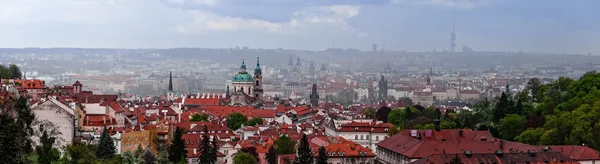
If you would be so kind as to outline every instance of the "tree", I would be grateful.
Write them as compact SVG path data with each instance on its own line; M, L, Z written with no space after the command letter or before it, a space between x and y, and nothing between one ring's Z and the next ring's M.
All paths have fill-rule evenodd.
M282 136L280 136L275 142L275 147L277 154L277 155L288 154L295 154L295 144L297 144L288 137L289 136L284 135Z
M201 135L201 141L199 145L199 151L201 155L200 156L198 162L202 164L214 164L217 160L217 152L218 148L216 144L216 138L213 138L213 143L211 144L210 138L208 135L208 129L205 124L203 128L203 132Z
M410 98L406 97L403 97L399 99L402 101L402 102L404 106L405 107L409 107L414 105L414 103Z
M544 133L544 129L540 128L535 128L537 129L529 129L521 133L519 136L515 137L515 140L521 143L523 143L533 145L539 145L540 138L541 138Z
M514 114L510 114L500 120L500 128L499 126L500 132L500 137L503 139L507 140L514 141L516 136L518 136L522 131L523 125L525 122L525 118L521 116Z
M388 118L389 114L392 110L392 109L386 106L379 108L376 113L377 114L375 114L378 121L384 121L382 122L386 123L388 122Z
M362 111L364 112L362 113L365 118L371 119L375 119L375 110L372 108L366 108Z
M401 131L399 130L401 130L398 126L394 125L388 130L388 136L391 136L395 135Z
M156 162L156 158L154 154L150 149L146 149L142 155L143 160L145 164L154 164Z
M253 156L243 152L238 152L235 156L233 160L233 164L257 164L257 162L255 158Z
M197 113L191 116L193 117L190 120L190 122L205 122L210 121L207 119L209 119L207 114L199 114Z
M509 105L508 102L508 98L506 94L504 93L502 93L500 98L495 107L493 110L493 122L497 123L500 119L505 117L508 110L507 109Z
M268 150L268 153L266 155L266 159L268 163L269 164L277 164L277 153L274 146L272 145L271 145Z
M71 163L84 164L95 164L95 163L97 159L95 155L94 146L95 145L91 145L80 143L74 143L72 144L67 146L66 151L71 160Z
M246 147L239 150L241 151L252 156L256 159L257 163L260 163L259 155L256 149L256 147Z
M116 152L116 148L113 142L113 140L109 134L109 133L106 126L105 125L102 133L100 137L99 145L99 149L96 155L99 158L105 159L112 158Z
M144 152L144 149L142 149L141 145L138 145L138 146L134 153L134 157L137 158L141 157Z
M313 153L310 147L306 134L303 134L303 136L298 147L296 158L294 162L296 164L310 164L314 163Z
M55 137L49 136L48 135L46 131L44 129L42 137L40 139L41 146L37 146L36 150L38 154L38 160L37 160L39 164L49 164L54 161L56 161L60 158L59 154L55 154L52 147L54 143L55 139Z
M10 158L6 158L1 162L12 163L17 163L27 157L27 155L33 151L31 137L33 134L33 130L31 126L35 116L27 104L27 99L23 97L15 99L5 99L0 105L0 124L3 126L0 126L0 154L6 157L12 157Z
M321 146L318 150L318 156L316 162L316 164L328 164L327 159L328 161L328 158L325 147Z
M127 164L135 164L136 160L136 159L132 152L128 151L127 151L123 153L122 158L123 158L122 163Z
M226 120L228 127L232 130L236 130L240 128L242 124L246 123L248 118L240 113L235 112L231 114L226 118Z
M186 155L187 154L187 150L185 148L185 142L182 138L183 133L184 133L182 128L178 127L177 127L174 132L172 140L168 150L169 161L170 161L174 163L180 162L179 161L181 157Z
M249 126L261 125L263 123L263 119L259 117L255 117L253 118L246 122L248 123L245 123Z
M404 127L404 124L406 116L405 110L401 109L402 108L398 108L391 111L388 116L388 121L394 125L395 125L399 127Z
M168 153L166 149L164 149L160 151L159 152L156 163L159 164L168 164L169 162Z
M526 86L526 90L528 90L531 95L531 97L534 102L538 102L539 100L542 96L540 92L539 93L541 83L539 79L537 78L533 78L528 81Z
M21 79L22 77L22 73L20 69L17 65L13 64L11 64L8 69L9 69L10 74L10 78L13 79Z

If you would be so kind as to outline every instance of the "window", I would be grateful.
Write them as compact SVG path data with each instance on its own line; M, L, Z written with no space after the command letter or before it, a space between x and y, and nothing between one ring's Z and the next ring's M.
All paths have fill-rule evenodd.
M369 140L370 138L369 134L368 136L367 134L366 139Z
M360 139L363 140L364 138L363 137L365 136L361 135Z
M376 141L379 141L379 136L376 136Z
M358 135L355 135L355 140L358 140Z

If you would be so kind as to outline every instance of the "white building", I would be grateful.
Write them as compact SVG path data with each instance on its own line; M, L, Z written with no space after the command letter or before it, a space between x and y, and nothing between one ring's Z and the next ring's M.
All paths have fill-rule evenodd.
M52 98L32 108L33 112L36 116L34 124L32 128L39 132L39 136L37 135L32 136L32 140L38 144L41 134L40 129L47 131L51 131L53 130L57 132L56 141L54 147L61 149L72 143L74 135L75 121L75 111L66 105Z

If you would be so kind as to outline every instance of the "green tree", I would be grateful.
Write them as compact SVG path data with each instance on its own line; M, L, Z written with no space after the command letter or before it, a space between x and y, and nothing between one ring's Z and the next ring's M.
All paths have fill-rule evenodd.
M404 124L406 116L405 110L401 109L402 108L398 108L391 111L388 116L388 122L399 127L404 127Z
M399 126L393 125L388 131L388 136L392 136L395 135L400 132L401 128L397 127Z
M236 164L257 164L257 162L255 158L253 156L243 152L239 152L234 156L233 163Z
M240 128L242 124L246 123L248 118L240 113L235 112L231 114L226 118L226 120L228 127L232 130L236 130Z
M127 164L135 164L136 160L135 157L132 152L128 151L127 151L123 153L122 158L123 158L122 163Z
M501 96L496 104L495 108L493 110L493 122L497 123L498 122L503 118L505 117L508 110L507 110L509 105L508 98L508 96L504 93L502 93Z
M156 162L156 158L154 154L150 149L146 149L142 155L143 160L145 164L154 164Z
M11 73L9 69L10 68L5 67L4 65L0 65L0 78L3 79L10 79L11 75Z
M375 119L376 113L374 109L369 107L370 108L366 108L362 111L364 112L362 113L365 118L371 119Z
M173 135L171 143L168 150L169 150L168 154L169 158L169 162L170 161L174 163L180 162L179 161L181 157L186 155L187 154L187 150L185 148L185 142L182 138L183 133L184 133L182 128L178 127L177 127Z
M138 146L134 153L134 156L136 159L141 157L144 152L144 149L142 149L141 145L138 145Z
M249 120L248 120L246 124L249 126L261 125L263 123L263 119L259 117L255 117L253 118Z
M274 146L272 145L271 145L268 150L268 153L266 155L266 159L268 163L269 164L277 164L277 153Z
M528 81L526 86L526 90L528 90L531 96L532 101L537 102L538 102L541 97L543 97L542 93L540 93L540 91L541 81L537 78L533 78Z
M66 151L71 160L71 163L76 164L94 164L96 163L97 159L95 155L95 150L94 145L90 145L81 143L74 143L72 144L67 146Z
M212 164L216 163L217 159L217 153L218 147L216 147L216 138L212 139L215 140L211 145L210 137L208 135L208 129L205 124L203 128L203 132L201 135L201 141L199 145L199 151L201 155L199 158L198 162L202 164Z
M328 158L325 147L321 146L318 150L318 156L316 160L316 164L328 164L327 159L328 161Z
M191 116L193 117L189 120L192 122L205 122L210 121L207 119L209 119L207 114L199 114L197 113Z
M295 154L295 145L296 143L287 136L285 135L281 136L275 141L275 149L278 155L287 154Z
M56 150L53 151L53 145L55 141L55 137L49 136L45 130L44 129L42 137L40 137L40 141L41 145L36 148L38 154L38 158L37 160L39 164L49 164L53 162L58 160L60 158L59 154L54 153Z
M440 123L440 128L443 129L453 129L458 128L457 124L451 120L449 119L443 119Z
M518 136L522 131L523 126L525 122L526 121L524 117L514 114L510 114L506 116L507 117L501 119L500 122L499 128L500 132L500 137L503 139L507 140L514 141L516 136Z
M533 145L539 145L540 139L544 133L544 129L542 128L538 128L534 129L529 129L521 133L519 136L515 137L515 140L521 143L523 143Z
M0 107L0 128L0 154L6 157L12 157L10 158L4 158L2 162L11 163L18 163L22 160L28 156L26 155L33 151L31 137L33 133L31 126L35 116L27 104L27 99L22 97L15 99L5 99Z
M310 147L306 134L303 134L303 136L301 140L300 141L300 145L299 143L295 161L293 162L296 164L310 164L314 163L313 153Z
M101 135L98 147L99 149L97 153L96 151L96 156L103 159L112 158L116 152L116 148L113 142L113 140L109 134L109 133L106 126L105 125L102 133Z
M180 160L179 160L178 164L187 164L187 162L185 158L183 157L185 156L181 156Z
M159 152L156 163L159 164L168 164L170 162L168 157L168 153L166 149L164 149L160 151Z

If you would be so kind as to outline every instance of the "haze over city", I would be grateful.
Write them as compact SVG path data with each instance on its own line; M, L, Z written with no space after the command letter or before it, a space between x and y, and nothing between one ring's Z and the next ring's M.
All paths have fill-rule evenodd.
M559 0L359 0L210 0L24 0L18 1L2 0L0 8L0 47L9 48L37 47L112 48L174 48L178 47L227 48L235 47L300 49L305 50L323 50L327 48L352 48L369 51L373 43L395 51L428 51L448 49L449 40L453 19L456 21L457 47L465 45L481 51L523 51L527 52L596 54L600 53L600 48L595 43L600 42L600 23L596 20L600 12L594 8L600 5L599 1L589 0L567 2Z

